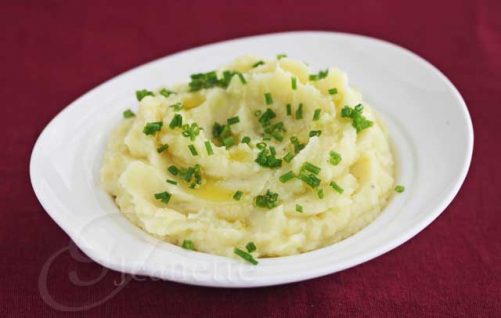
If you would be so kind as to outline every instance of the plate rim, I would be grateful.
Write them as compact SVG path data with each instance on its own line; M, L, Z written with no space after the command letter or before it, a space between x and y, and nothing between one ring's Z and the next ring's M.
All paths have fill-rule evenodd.
M242 288L262 287L285 284L317 278L356 266L382 255L398 247L417 235L436 219L450 204L457 195L467 176L472 160L474 144L474 132L472 120L465 101L450 79L435 66L419 55L404 47L389 41L369 36L352 33L317 30L302 30L296 31L266 33L229 39L205 44L172 53L133 67L100 83L84 93L63 108L48 122L40 133L35 142L30 156L29 169L30 181L34 192L38 200L45 211L52 219L88 257L97 263L105 267L117 271L137 275L144 275L181 283L192 285L210 287ZM284 36L309 35L329 35L360 38L381 43L395 48L425 64L444 82L458 104L466 123L467 140L465 142L467 155L462 164L461 171L448 194L441 199L440 203L430 210L427 216L397 237L384 244L379 245L375 250L360 256L333 270L329 267L324 267L323 271L305 272L290 279L276 281L269 279L267 283L260 283L253 286L252 282L244 285L240 280L236 283L216 280L207 281L186 279L181 276L152 274L143 267L137 268L125 263L118 265L109 259L104 258L91 246L77 234L73 234L62 225L63 221L57 214L47 208L48 204L47 199L41 194L39 177L35 170L35 164L40 145L50 127L64 114L86 97L102 87L129 74L166 58L170 58L180 55L222 44L230 45L235 42L258 39L273 36ZM213 257L223 257L215 255L209 255Z

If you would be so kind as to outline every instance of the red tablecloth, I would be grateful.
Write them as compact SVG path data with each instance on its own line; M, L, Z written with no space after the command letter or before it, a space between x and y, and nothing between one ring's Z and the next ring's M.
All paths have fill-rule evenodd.
M3 102L1 109L0 206L0 316L29 316L46 317L70 315L59 310L74 308L74 316L95 315L190 317L235 316L239 317L362 316L439 316L492 317L501 315L501 168L501 1L326 1L320 4L313 1L157 1L153 3L125 1L43 1L3 0L0 5L0 90ZM31 189L28 171L29 156L36 137L53 116L81 94L118 73L156 58L198 45L252 34L305 29L341 31L368 35L394 42L412 50L432 62L454 82L468 104L475 127L475 150L471 169L461 192L443 214L418 236L390 253L357 267L318 279L283 286L245 290L216 289L187 286L169 282L135 278L117 287L122 275L107 270L99 280L103 267L72 256L67 249L71 241L42 209ZM75 273L83 280L97 279L88 286L78 286Z

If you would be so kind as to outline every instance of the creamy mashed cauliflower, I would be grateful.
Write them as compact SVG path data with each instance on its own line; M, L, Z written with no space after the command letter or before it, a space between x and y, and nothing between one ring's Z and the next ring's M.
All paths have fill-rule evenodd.
M139 107L135 113L127 111L122 122L111 135L102 168L102 182L107 192L112 195L123 214L133 223L152 235L186 248L208 253L244 258L253 263L255 257L285 256L313 250L341 240L357 232L372 221L386 204L394 186L394 171L393 158L386 133L370 106L363 101L361 94L349 86L347 76L339 69L333 68L315 73L303 62L285 57L274 60L261 60L246 55L216 72L192 75L190 83L153 92L145 90L138 91Z

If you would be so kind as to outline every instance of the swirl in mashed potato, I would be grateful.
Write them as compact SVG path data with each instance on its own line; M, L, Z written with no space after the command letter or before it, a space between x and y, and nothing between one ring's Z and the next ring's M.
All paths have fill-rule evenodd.
M140 103L136 114L128 111L124 120L111 135L102 168L102 182L124 215L143 230L166 241L203 252L234 257L235 247L243 251L250 241L257 249L247 249L255 257L285 256L313 250L341 240L355 233L370 223L387 203L394 185L394 171L393 158L386 133L370 106L362 100L362 95L348 85L347 75L335 67L313 74L305 63L288 57L263 61L246 55L217 72L193 75L190 83L154 92L144 90L137 93Z

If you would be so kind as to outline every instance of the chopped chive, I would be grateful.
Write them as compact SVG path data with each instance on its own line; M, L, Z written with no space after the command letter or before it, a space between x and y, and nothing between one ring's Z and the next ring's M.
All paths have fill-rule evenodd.
M275 193L269 190L267 190L267 191L264 195L260 195L256 196L255 201L256 206L259 207L264 208L271 209L277 206L278 202L278 193Z
M252 255L238 248L234 248L234 253L242 258L248 262L254 265L256 265L258 264L258 260L257 262Z
M254 114L256 117L261 116L262 112L260 110L256 110L254 113Z
M142 89L144 90L140 90L136 91L136 97L138 101L141 101L144 97L149 96L154 96L153 92L149 91L150 90Z
M261 139L264 141L270 141L271 139L271 137L269 136L265 136Z
M279 177L280 182L285 183L290 180L294 178L295 176L294 172L292 171L290 171L284 174Z
M303 206L298 204L296 204L295 208L297 212L303 213Z
M246 244L246 248L249 253L251 253L255 251L257 250L255 249L257 249L255 244L252 242L250 242Z
M269 108L267 108L265 112L259 117L259 122L264 126L265 126L269 125L272 119L276 117L276 113L272 110Z
M299 153L303 148L304 150L305 144L300 143L297 137L296 136L292 136L290 139L291 142L294 146L294 150L295 154Z
M401 193L405 191L405 187L402 185L398 185L395 187L395 191L398 193Z
M170 202L171 194L168 192L164 191L164 192L154 194L155 199L159 200L163 203L168 204L169 200Z
M313 121L318 121L320 119L321 109L316 109L314 112Z
M321 130L313 130L309 132L309 137L320 136L322 132Z
M319 186L321 182L321 180L317 178L314 174L306 174L302 172L296 177L298 178L310 186L310 187L315 188Z
M344 191L344 189L335 182L333 180L330 184L330 185L334 190L340 194L342 194Z
M309 75L309 79L312 81L316 81L327 77L328 73L328 70L322 70L324 71L319 71L319 73L317 74L313 74Z
M193 144L189 144L191 145L188 145L188 147L190 151L193 156L197 156L198 154L198 153L194 145Z
M214 154L211 144L211 142L209 141L205 141L204 143L207 153L209 156Z
M245 78L242 73L238 72L240 73L237 73L238 76L242 84L246 84L247 82Z
M323 189L319 189L317 192L317 197L318 195L319 199L323 199L324 197L324 193Z
M292 107L291 104L287 104L286 106L287 116L291 116L292 111Z
M276 155L276 148L272 146L270 146L269 149L270 149L270 153L274 156Z
M228 125L232 125L240 122L240 120L239 116L234 116L236 117L232 117L227 119L227 123Z
M125 110L123 113L123 117L126 118L130 118L135 117L135 113L129 109Z
M278 54L277 57L278 61L279 60L283 58L286 58L287 56L287 54Z
M143 133L146 135L153 135L159 131L160 131L163 125L163 122L159 121L161 122L151 122L146 124L143 130Z
M174 111L177 112L179 111L183 108L183 104L181 102L177 102L179 103L176 103L172 105L171 105L168 107L173 108Z
M194 250L195 248L194 243L190 240L183 240L182 247L183 248L189 250Z
M264 61L260 60L261 61L258 61L252 65L252 68L255 68L261 65L264 65L265 64Z
M330 159L329 157L329 161L333 166L337 165L341 162L342 158L340 154L334 151L330 151L329 153Z
M373 122L369 120L364 116L362 115L363 109L363 104L359 104L352 108L348 106L343 107L341 111L341 117L346 118L351 118L352 120L352 125L356 130L357 133L359 133L363 130L369 128L373 126Z
M250 144L251 140L249 136L244 136L241 141L241 142L246 144Z
M183 130L182 135L185 137L190 138L191 141L194 141L195 139L200 133L201 128L199 127L197 123L192 123L191 125L187 124L183 125L182 128Z
M265 101L267 105L269 105L273 104L273 99L271 93L267 92L269 93L265 93Z
M297 88L297 81L296 77L291 77L291 86L293 90L296 90Z
M172 175L177 176L179 172L179 169L175 166L173 165L171 166L167 169Z
M182 127L183 118L182 117L180 114L175 114L172 119L169 125L170 128L173 129L177 127Z
M287 162L288 163L292 162L291 161L294 157L294 155L293 154L289 152L289 153L286 154L283 158L283 160Z
M318 174L321 170L321 168L312 164L309 162L305 162L302 166L302 168L300 169L308 171L314 174Z
M226 149L228 149L234 145L235 145L236 141L234 137L232 136L230 136L228 137L224 139L223 138L223 143Z
M243 192L238 190L238 191L235 192L233 196L233 200L234 199L238 201L240 200L243 194Z
M167 179L166 182L170 184L177 185L177 181L169 179Z
M296 119L302 119L303 117L303 105L304 104L300 103L297 110L296 111Z
M169 145L168 144L165 144L161 145L161 146L157 148L157 152L160 153L161 153L168 149L169 147Z
M332 88L328 90L328 92L330 95L334 95L338 93L337 88Z
M267 144L263 142L259 142L261 143L257 143L256 146L257 148L261 150L265 148L266 148Z
M165 97L169 97L171 95L176 93L165 88L163 88L158 92Z

